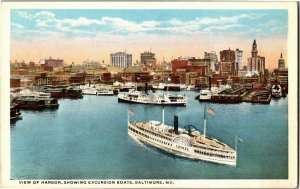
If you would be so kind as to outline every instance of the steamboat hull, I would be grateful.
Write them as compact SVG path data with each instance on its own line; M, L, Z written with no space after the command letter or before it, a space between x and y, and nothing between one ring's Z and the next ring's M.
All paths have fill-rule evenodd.
M118 102L126 103L130 103L145 104L160 105L175 106L186 106L186 103L182 102L183 103L179 102L157 102L141 101L136 101L130 100L119 98L118 97Z

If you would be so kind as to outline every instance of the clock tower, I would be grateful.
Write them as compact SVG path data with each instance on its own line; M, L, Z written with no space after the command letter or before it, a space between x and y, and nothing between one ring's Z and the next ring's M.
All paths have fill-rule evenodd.
M255 38L252 46L252 52L251 50L252 54L252 57L257 57L258 51L257 50L257 46Z

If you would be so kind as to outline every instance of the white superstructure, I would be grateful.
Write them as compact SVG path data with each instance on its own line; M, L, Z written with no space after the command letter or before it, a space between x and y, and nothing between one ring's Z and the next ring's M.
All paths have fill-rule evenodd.
M152 94L146 94L142 92L133 89L126 93L120 93L118 96L118 101L121 102L126 102L137 103L148 104L167 105L186 105L187 101L187 97L184 95L176 95L167 94L159 95L151 93Z
M91 88L93 87L87 88L86 86L86 88L82 90L82 94L87 95L97 95L98 90L95 88Z
M204 90L200 90L199 100L203 101L208 100L210 100L211 99L212 91L208 89L202 89Z
M217 94L227 89L229 89L232 87L228 85L221 85L218 87L212 87L209 89L204 89L200 90L199 99L201 101L203 101L210 100L212 95L215 94Z
M114 95L114 94L113 90L109 89L100 89L97 91L97 95L100 96L107 96Z
M174 127L169 126L164 124L164 116L162 122L157 121L139 122L130 122L128 114L128 134L133 137L141 141L165 151L172 154L183 157L193 159L206 161L214 163L236 166L237 156L236 151L226 144L221 142L216 139L205 136L205 129L203 136L194 126L189 125L184 128L178 128L178 117L174 115ZM206 119L204 119L204 123L206 126Z
M49 93L40 92L36 91L32 91L28 89L25 89L23 90L18 93L12 93L11 95L15 98L20 98L18 99L23 98L21 99L28 98L34 98L49 99L51 98L51 94Z

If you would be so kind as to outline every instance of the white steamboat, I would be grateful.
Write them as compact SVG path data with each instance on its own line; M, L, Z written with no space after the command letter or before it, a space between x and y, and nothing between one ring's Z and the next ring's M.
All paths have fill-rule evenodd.
M163 111L162 123L158 121L138 122L130 122L128 113L128 134L133 137L145 143L158 148L168 153L176 155L181 157L210 162L219 164L223 164L232 166L236 166L237 158L237 136L235 142L236 146L236 150L233 149L225 143L221 142L214 138L207 137L205 133L206 131L206 113L204 113L204 132L202 136L197 129L191 125L186 126L183 128L178 128L178 118L175 114L174 119L174 127L164 124L164 109Z
M151 94L144 93L140 91L134 90L136 89L132 89L127 93L123 93L118 95L118 101L121 102L139 103L144 104L166 105L170 105L185 106L187 102L187 98L186 95L177 95L165 94L159 95L151 93Z

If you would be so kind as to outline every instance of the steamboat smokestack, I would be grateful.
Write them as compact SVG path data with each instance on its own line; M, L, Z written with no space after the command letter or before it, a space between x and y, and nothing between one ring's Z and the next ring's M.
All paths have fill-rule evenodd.
M148 94L148 83L145 83L145 93Z
M174 115L174 130L175 134L178 134L178 116Z

